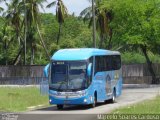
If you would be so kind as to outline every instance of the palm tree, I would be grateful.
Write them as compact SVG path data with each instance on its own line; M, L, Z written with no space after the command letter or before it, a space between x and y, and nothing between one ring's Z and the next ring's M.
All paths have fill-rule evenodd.
M40 41L44 49L49 60L50 60L50 57L47 49L46 48L44 41L39 28L40 22L39 7L39 5L42 9L43 7L42 3L46 1L44 0L27 0L25 3L26 11L25 16L26 14L26 25L25 25L28 30L27 31L27 40L30 40L27 42L30 42L31 52L31 64L33 64L34 56L36 47L35 49L35 42L36 42L33 36L34 36L34 33L36 29L40 38Z
M103 2L99 0L95 0L96 7L95 7L96 23L96 29L99 35L100 39L100 43L99 47L102 48L104 41L109 35L109 38L108 47L106 48L110 49L111 47L112 34L112 30L109 26L109 25L113 18L113 15L111 10L101 9L101 2ZM80 17L82 17L84 21L84 22L89 21L89 23L88 27L91 27L92 25L93 20L92 11L92 7L88 7L86 8L80 13Z
M2 27L1 35L0 40L0 42L3 48L4 52L2 53L4 53L5 65L8 65L8 50L10 45L13 40L13 28L12 30L11 26L6 26L6 25Z
M14 0L9 3L8 3L4 0L5 3L7 7L7 9L4 13L3 16L4 16L6 21L5 22L4 28L5 27L9 26L13 27L14 30L13 34L14 33L12 37L16 36L15 37L15 40L18 40L19 44L20 48L19 46L19 51L15 59L13 64L18 63L19 60L20 60L21 52L23 47L22 34L21 35L22 31L21 33L22 26L21 11L19 4L20 1L18 0ZM19 59L17 59L18 57Z
M21 38L25 38L25 35L27 40L30 45L31 51L31 63L33 63L35 50L35 46L36 42L33 36L35 32L36 29L38 33L40 38L40 41L42 45L45 50L47 57L50 59L48 52L46 48L41 34L40 31L39 27L40 23L39 10L39 6L42 7L43 7L42 3L46 0L14 0L8 3L7 4L6 0L0 0L0 2L4 1L6 4L8 8L4 15L6 15L5 16L7 20L7 24L11 24L12 25L14 29L18 40L19 40L20 44L19 52L14 61L14 64L18 63L18 61L22 52L22 51L25 47L24 46L25 40ZM22 33L22 29L24 28L24 30ZM26 56L25 54L24 56ZM24 9L25 8L27 9Z
M57 46L59 43L60 37L62 26L62 25L64 22L65 18L68 14L67 8L65 6L62 0L58 0L54 1L47 5L47 9L48 8L52 7L56 5L56 17L59 24L59 31L57 37Z
M6 23L7 21L9 25L10 23L13 27L15 31L17 37L20 43L20 41L22 26L21 11L21 7L19 5L19 0L14 0L9 4L6 3L6 4L8 8L4 15L5 15L5 18L7 19Z

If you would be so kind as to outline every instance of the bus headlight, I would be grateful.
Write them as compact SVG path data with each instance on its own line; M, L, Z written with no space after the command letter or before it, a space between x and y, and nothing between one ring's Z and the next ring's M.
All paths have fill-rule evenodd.
M86 95L86 91L84 89L83 91L79 91L78 90L77 95L81 96L85 96Z
M57 93L49 93L49 97L50 96L54 97L57 96Z
M87 101L87 99L84 99L84 103L88 102Z

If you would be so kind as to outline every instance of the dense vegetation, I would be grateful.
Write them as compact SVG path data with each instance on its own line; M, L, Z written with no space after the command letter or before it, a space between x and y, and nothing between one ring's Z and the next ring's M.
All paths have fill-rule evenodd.
M92 15L91 6L82 11L79 17L72 15L68 15L67 9L61 0L52 1L47 7L57 6L56 15L43 13L39 13L39 9L38 5L42 7L44 0L28 0L25 4L25 0L14 0L10 2L4 1L6 0L0 2L5 2L8 8L4 12L2 7L0 10L1 14L4 14L0 18L0 65L11 64L17 65L30 64L45 64L49 61L49 57L57 50L63 48L70 48L91 47L93 46L92 37ZM154 0L150 1L142 0L127 0L123 1L119 0L103 0L99 1L95 0L96 6L96 14L97 48L109 49L114 50L119 50L122 54L122 58L123 63L143 63L146 61L148 64L150 66L152 62L160 62L159 58L160 48L160 0ZM25 50L25 39L26 41L26 53ZM150 72L153 72L152 68L150 67Z
M74 16L69 16L65 21L64 25L62 26L62 30L61 37L59 45L56 44L56 42L58 31L58 24L56 20L56 16L52 14L41 14L41 19L42 23L41 27L41 31L43 34L47 49L49 50L50 55L54 55L52 54L57 50L61 48L75 48L73 47L79 48L88 47L92 47L92 40L91 35L92 37L91 29L88 28L87 24L84 24L83 20L81 20L78 18ZM133 50L132 52L132 48L121 48L120 50L122 53L122 57L123 63L128 63L126 64L133 63L145 63L145 58L141 52L139 51ZM0 51L0 63L1 65L5 65L5 59L9 62L7 63L11 65L16 57L18 53L18 47L19 43L15 39L14 43L11 43L8 49L7 58L5 58L5 54L4 49L3 50L4 43L2 43L2 39L1 38ZM34 64L45 64L49 61L48 60L45 55L45 53L40 43L38 42L37 42L35 54L35 57ZM158 63L160 63L159 55L158 54L154 54L150 52L149 55L152 61ZM27 64L30 64L30 49L28 45L27 50ZM4 23L2 16L0 19L1 32L2 31L2 27ZM121 47L117 47L113 48L113 50L117 50ZM23 64L23 56L21 60L22 61L18 64ZM37 34L35 31L35 37L37 37L37 39L40 39L36 35ZM114 42L111 43L115 44Z
M62 48L89 47L93 47L92 32L92 28L93 22L92 11L91 7L84 9L81 13L79 17L72 15L68 15L67 9L62 0L56 0L47 5L46 7L56 6L56 15L48 14L41 14L39 11L39 7L43 8L43 4L45 0L1 0L0 2L4 2L7 6L7 10L5 12L0 6L0 11L2 15L0 18L0 64L6 65L9 64L18 65L29 64L45 64L50 61L50 56L57 50ZM160 48L160 0L154 0L150 1L142 0L124 0L126 1L118 0L95 0L96 30L97 34L96 39L97 48L109 49L114 50L119 50L122 54L122 58L123 63L143 63L146 61L154 83L157 79L153 70L152 65L153 62L160 62L159 58Z

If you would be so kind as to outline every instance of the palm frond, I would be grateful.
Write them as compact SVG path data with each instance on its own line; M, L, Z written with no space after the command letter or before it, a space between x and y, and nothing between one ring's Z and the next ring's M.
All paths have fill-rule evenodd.
M88 13L87 13L83 19L84 24L85 22L90 20L91 18L92 20L92 14Z
M5 9L1 7L0 7L0 13Z
M38 4L42 4L48 1L46 0L36 0L37 5Z
M50 8L56 5L57 1L53 1L53 2L47 5L47 6L45 7Z
M39 4L40 8L44 11L45 11L43 4Z
M15 7L16 6L18 5L20 1L18 0L13 0L11 4L11 5Z
M60 22L60 24L64 22L65 17L69 16L68 15L68 13L67 9L64 4L61 0L58 0L56 8L56 17L59 24Z
M85 15L89 13L92 14L92 7L89 7L85 8L85 9L81 11L80 16L80 17L84 17Z
M89 22L88 27L89 29L92 25L93 21L93 17L92 17Z

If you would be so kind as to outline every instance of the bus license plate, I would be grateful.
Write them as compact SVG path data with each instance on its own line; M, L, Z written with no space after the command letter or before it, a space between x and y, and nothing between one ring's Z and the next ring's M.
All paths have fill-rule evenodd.
M69 100L65 100L64 103L65 104L69 104L71 102Z

